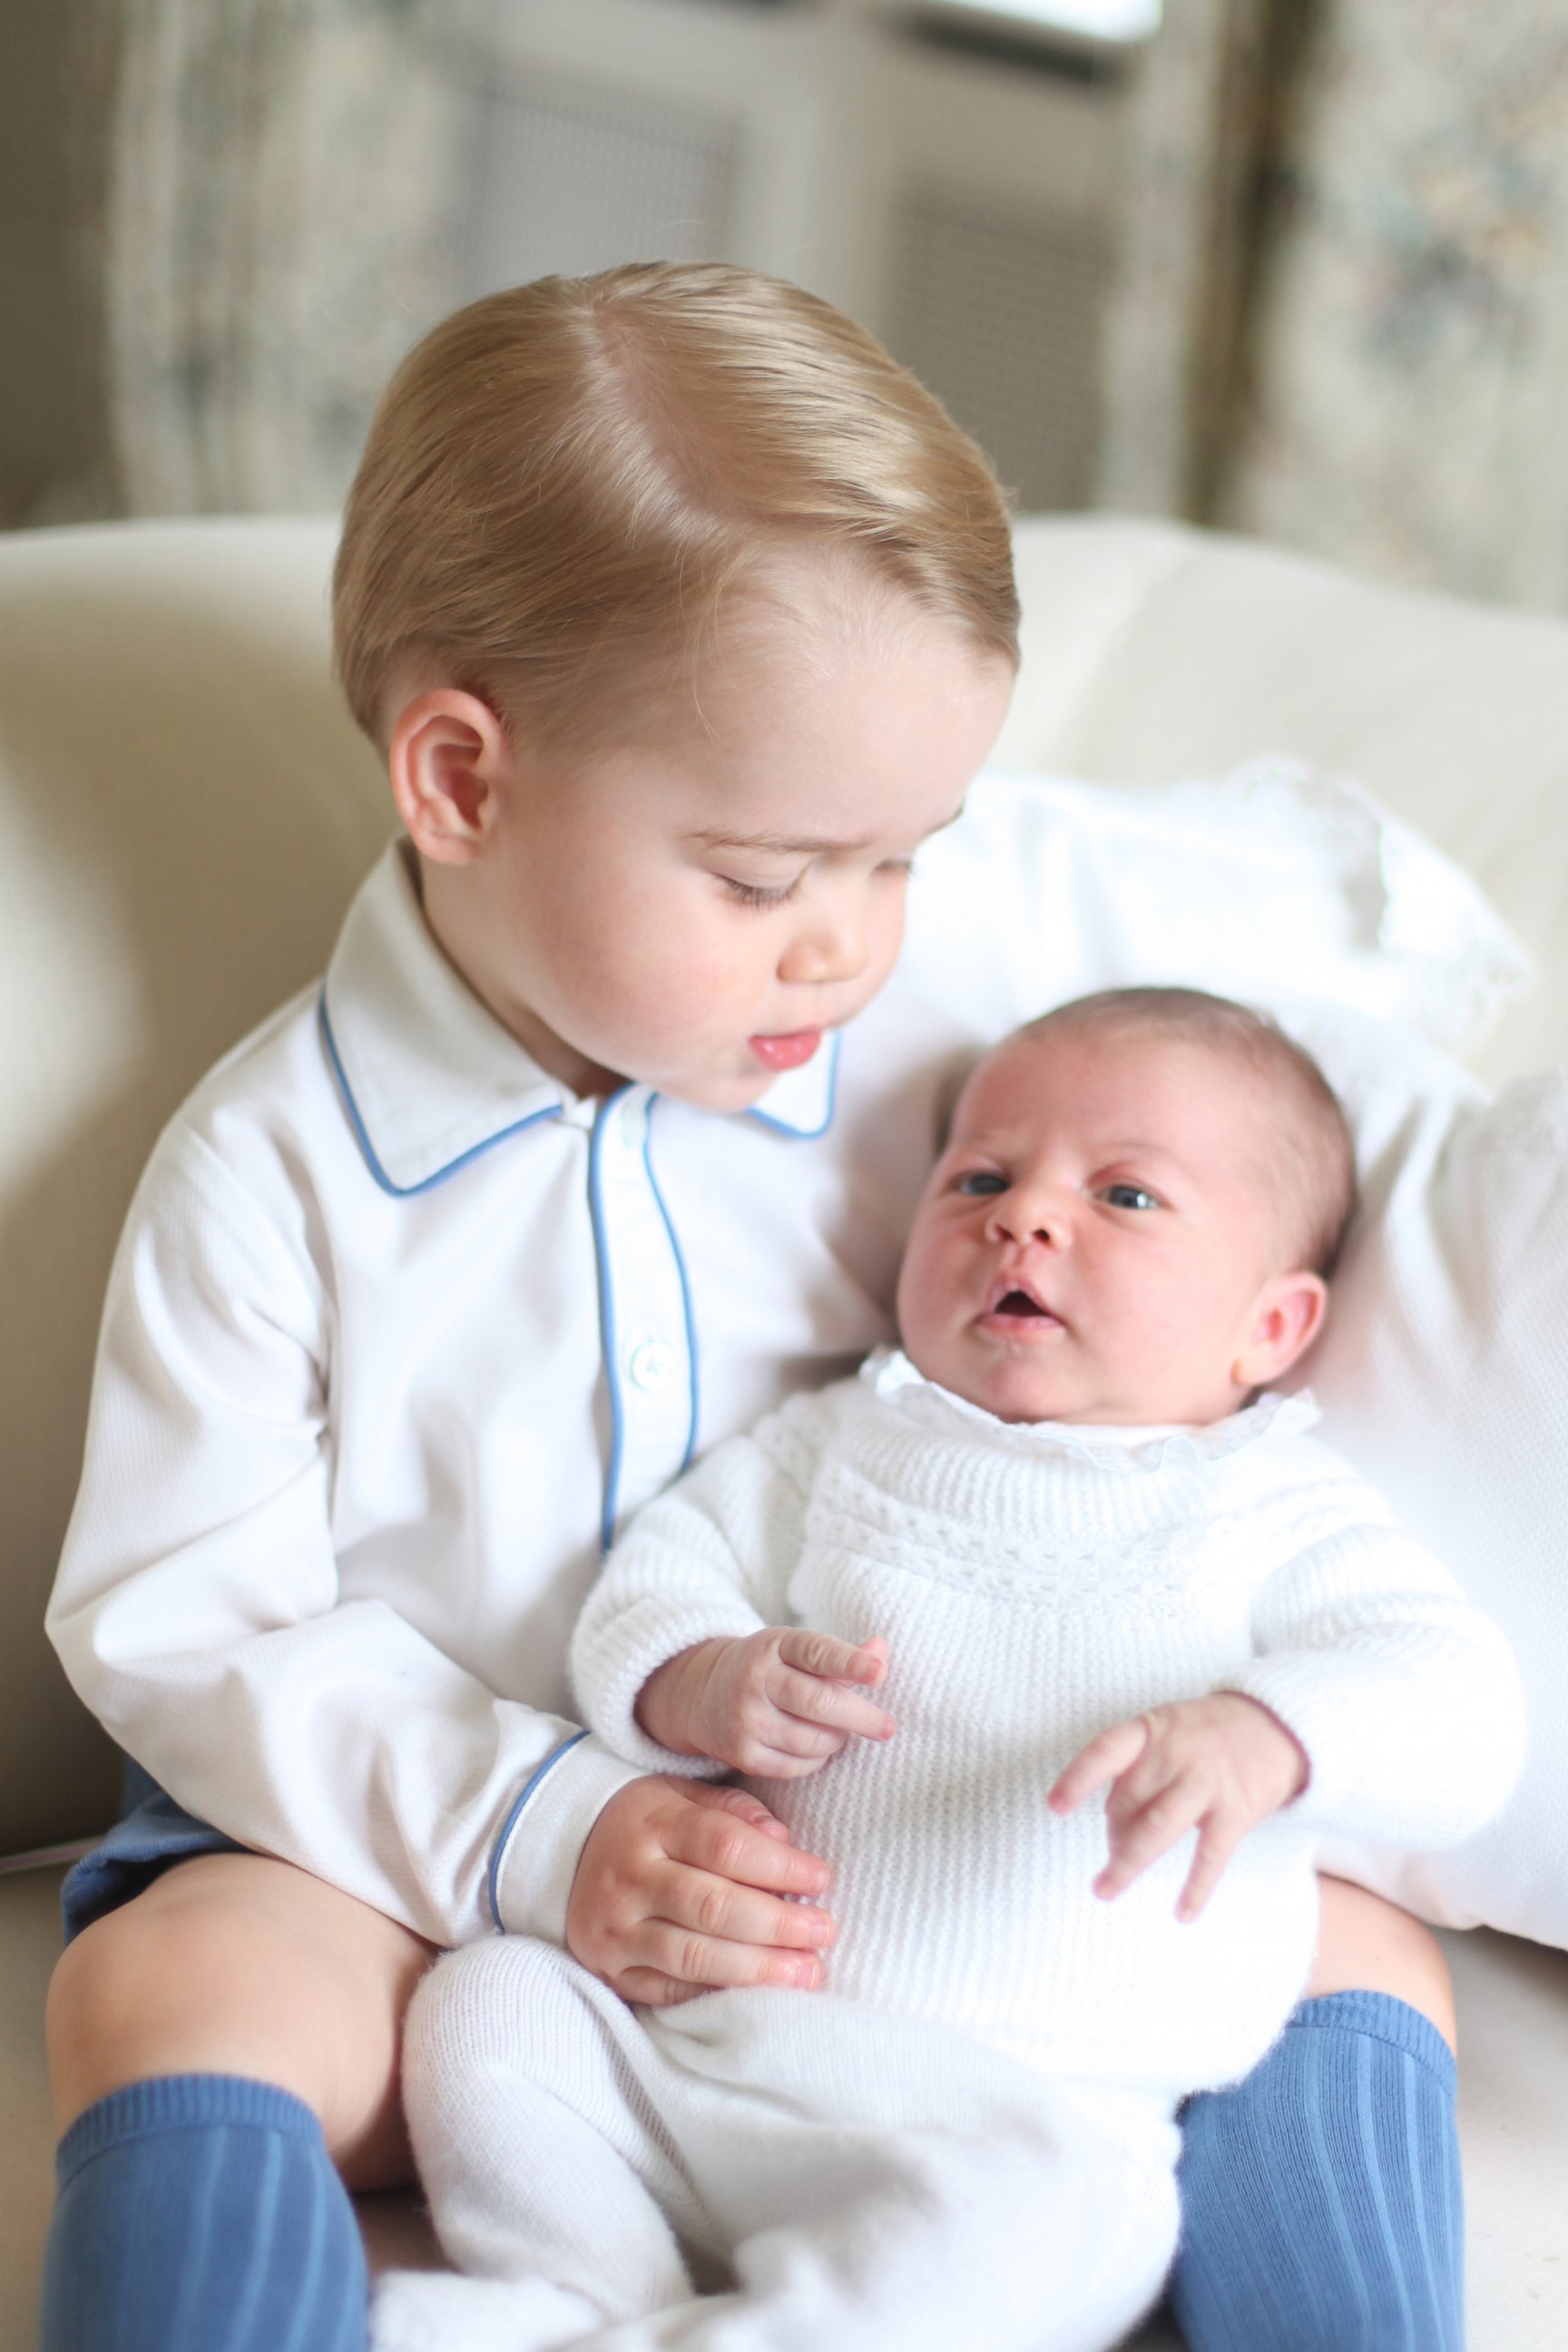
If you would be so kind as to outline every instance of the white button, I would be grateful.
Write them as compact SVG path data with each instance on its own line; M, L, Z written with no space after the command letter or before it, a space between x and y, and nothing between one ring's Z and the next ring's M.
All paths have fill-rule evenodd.
M654 1391L663 1386L669 1379L675 1368L676 1359L673 1349L664 1341L657 1339L647 1339L638 1343L630 1356L628 1368L633 1383L646 1391Z

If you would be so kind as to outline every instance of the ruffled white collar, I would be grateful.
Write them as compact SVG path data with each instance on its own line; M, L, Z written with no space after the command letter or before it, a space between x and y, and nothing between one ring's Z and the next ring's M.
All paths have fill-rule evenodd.
M1226 1458L1268 1435L1294 1434L1313 1426L1321 1414L1309 1390L1289 1396L1268 1391L1241 1411L1210 1425L1132 1426L1005 1422L926 1379L900 1349L884 1348L874 1352L861 1368L860 1378L879 1399L918 1425L1017 1454L1078 1459L1096 1467L1143 1473L1183 1463L1209 1464Z

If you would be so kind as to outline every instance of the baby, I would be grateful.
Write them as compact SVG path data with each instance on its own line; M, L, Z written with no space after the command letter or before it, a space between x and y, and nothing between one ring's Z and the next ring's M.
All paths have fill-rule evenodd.
M716 1991L657 2014L627 2011L569 1958L516 1937L467 1948L436 1969L412 2012L405 2087L416 2150L443 2245L470 2278L393 2278L376 2306L380 2347L710 2347L734 2352L806 2345L1086 2352L1116 2342L1156 2297L1175 2245L1178 2100L1245 2074L1282 2028L1306 1980L1316 1934L1315 1837L1327 1828L1414 1847L1458 1842L1501 1804L1519 1760L1519 1684L1502 1640L1346 1465L1310 1435L1311 1402L1268 1392L1316 1336L1354 1186L1346 1123L1317 1066L1270 1024L1190 990L1118 991L1063 1007L1002 1043L969 1078L910 1234L898 1295L902 1347L721 1446L637 1520L586 1606L574 1648L584 1718L634 1761L671 1771L743 1770L799 1843L833 1859L835 1938L826 1994ZM726 2291L698 2298L682 2247L726 2265Z

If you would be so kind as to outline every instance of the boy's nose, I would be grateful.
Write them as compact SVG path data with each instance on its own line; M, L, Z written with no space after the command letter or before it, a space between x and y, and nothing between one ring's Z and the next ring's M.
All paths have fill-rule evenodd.
M792 936L778 961L779 978L787 984L824 985L855 980L866 970L869 953L868 929L846 912L833 913L824 910Z

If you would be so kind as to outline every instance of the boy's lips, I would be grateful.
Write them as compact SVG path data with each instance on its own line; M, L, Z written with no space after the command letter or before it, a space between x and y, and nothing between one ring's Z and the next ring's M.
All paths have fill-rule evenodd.
M803 1066L812 1058L820 1045L822 1034L821 1029L804 1029L795 1032L773 1034L754 1034L747 1040L750 1050L766 1067L774 1070L786 1070Z

